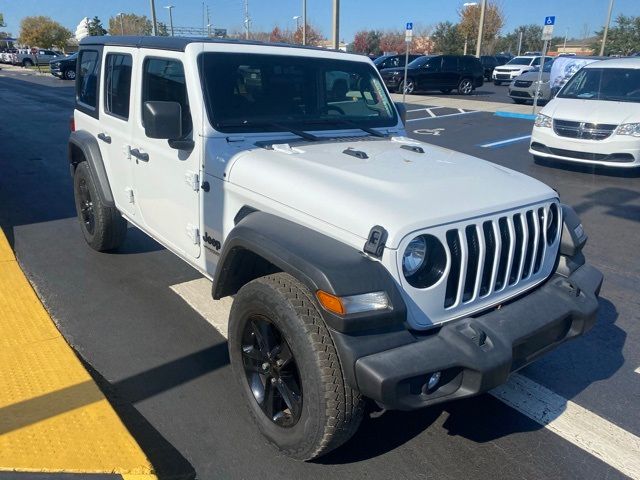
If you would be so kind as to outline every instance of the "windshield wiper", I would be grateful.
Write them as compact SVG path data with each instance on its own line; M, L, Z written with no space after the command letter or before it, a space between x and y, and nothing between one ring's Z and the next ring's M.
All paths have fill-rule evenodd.
M218 123L218 126L223 127L271 127L292 133L306 140L313 141L319 140L319 137L308 132L289 127L283 124L275 122L262 122L240 121L224 121Z
M321 118L309 120L308 123L331 124L335 124L348 126L354 128L359 129L373 136L386 139L387 135L376 130L365 126L361 126L352 121L348 120L338 117L335 118Z

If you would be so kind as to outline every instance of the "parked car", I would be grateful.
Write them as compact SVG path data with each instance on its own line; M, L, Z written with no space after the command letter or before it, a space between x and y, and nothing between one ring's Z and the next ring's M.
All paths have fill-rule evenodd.
M542 57L538 56L519 56L512 59L504 65L494 69L492 76L495 85L500 85L503 83L510 83L513 79L526 72L534 68L540 64ZM552 57L545 57L545 62L553 59Z
M14 48L10 48L8 49L3 49L3 50L0 54L0 62L3 63L8 64L12 62L12 58L14 53L17 53L17 50Z
M468 95L472 93L474 89L483 86L483 68L479 59L473 56L447 55L432 55L430 56L423 56L410 63L407 67L407 78L406 93L412 93L418 91L439 90L444 93L449 93L455 89L461 94ZM389 90L402 92L404 85L404 68L382 69L381 75Z
M392 55L384 55L377 58L373 61L374 65L380 70L388 68L405 67L406 54L394 54ZM412 54L408 54L409 62L411 62L423 55Z
M77 52L73 54L63 58L56 59L50 62L50 68L51 74L57 77L68 80L75 80L76 76L76 67L78 55Z
M263 435L284 453L301 460L313 459L342 445L357 431L368 398L385 409L411 410L483 393L506 382L510 375L563 343L588 331L595 324L602 274L585 260L582 249L588 239L574 210L560 202L557 192L537 180L471 156L406 137L404 104L394 105L372 63L363 56L321 49L179 37L133 37L89 36L80 41L73 123L67 150L78 221L78 232L95 251L111 251L123 244L131 223L212 280L212 300L232 296L227 342L231 371L248 409L235 409L249 418ZM328 73L337 71L357 80L357 90L345 91L344 79ZM102 260L114 268L119 263L112 254ZM482 81L481 65L476 58L477 76ZM251 87L242 80L247 74L253 78ZM440 55L430 61L453 61Z
M49 62L64 55L52 50L42 49L38 49L37 53L35 54L29 52L15 53L13 54L11 63L14 65L20 65L24 67L32 66L36 64L41 65L49 64Z
M540 68L539 66L515 78L509 86L509 95L515 103L521 104L529 101L533 102L538 85L540 74ZM551 99L550 74L553 62L545 62L543 68L538 98L538 104L545 103Z
M484 79L490 82L492 75L494 68L500 65L496 57L492 56L485 55L480 57L480 61L482 65L484 72Z
M594 62L585 66L572 76L553 100L546 105L536 117L529 150L534 156L572 162L629 168L640 167L640 58L623 58Z

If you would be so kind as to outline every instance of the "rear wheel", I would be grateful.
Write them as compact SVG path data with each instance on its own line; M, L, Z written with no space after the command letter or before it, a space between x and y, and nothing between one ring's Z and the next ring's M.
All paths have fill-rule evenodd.
M122 217L116 208L104 205L101 201L91 175L87 162L83 161L76 168L74 175L74 194L77 213L83 235L88 244L96 251L108 251L118 248L124 240L127 232L127 222Z
M33 61L32 60L27 58L23 60L22 65L24 67L29 67L34 65Z
M335 347L315 304L311 292L293 277L283 272L255 279L242 287L234 299L229 321L229 353L234 374L248 403L250 413L262 434L283 453L297 459L308 460L325 454L347 441L358 428L363 412L363 402L359 393L351 389L345 382Z
M470 95L473 91L473 83L470 79L466 78L463 78L460 82L457 89L460 95Z
M63 77L68 80L75 80L76 76L76 72L75 69L68 69L63 72Z

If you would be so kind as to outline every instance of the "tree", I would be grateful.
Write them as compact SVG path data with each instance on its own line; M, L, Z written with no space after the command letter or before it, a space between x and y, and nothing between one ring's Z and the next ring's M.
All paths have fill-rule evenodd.
M157 36L170 36L170 33L166 24L167 23L162 22L158 22L157 25Z
M434 44L433 48L435 52L446 54L463 54L464 38L457 25L447 21L438 23L435 28L431 38Z
M520 26L510 33L504 36L499 38L496 42L494 50L498 52L511 52L517 55L520 32L523 32L522 39L521 53L528 51L540 51L543 45L542 36L542 27L535 24Z
M326 39L320 32L319 30L311 25L307 24L306 29L306 45L317 46ZM293 34L293 43L298 44L302 44L303 36L303 31L301 24Z
M633 17L622 14L615 19L615 25L610 28L607 37L604 54L607 55L618 55L627 56L634 53L640 52L640 16ZM604 33L604 28L596 33L597 40L592 46L596 52L599 52L601 46Z
M269 41L277 43L292 43L292 36L293 36L291 32L286 30L282 30L276 25L270 34Z
M108 30L113 34L118 35L151 35L152 31L152 25L150 20L144 15L141 16L131 13L114 16L109 19L109 26Z
M501 6L495 2L487 2L485 12L482 41L483 49L483 53L491 51L504 24L505 18ZM460 20L458 28L462 37L467 39L468 45L473 46L474 51L477 44L477 40L479 28L480 11L481 7L477 4L464 7L459 11Z
M350 46L350 51L354 53L369 54L378 55L382 53L380 44L383 34L381 31L373 30L364 30L356 33L354 37L354 41Z
M72 37L72 33L67 29L57 22L46 16L32 16L23 18L21 22L19 40L21 44L33 47L47 48L56 47L63 49L66 47L66 42Z
M106 29L103 26L100 19L95 15L94 18L88 22L88 31L90 36L102 36L108 33Z
M4 21L3 13L0 13L0 27L6 27L6 25Z
M384 33L380 39L379 47L382 52L390 52L401 53L405 52L406 47L405 36L405 31L389 31Z

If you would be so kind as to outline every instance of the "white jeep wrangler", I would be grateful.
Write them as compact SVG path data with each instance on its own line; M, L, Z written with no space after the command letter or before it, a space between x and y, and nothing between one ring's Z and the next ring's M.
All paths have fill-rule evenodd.
M484 392L506 381L508 376L567 339L583 334L595 321L602 274L586 263L581 251L587 238L574 211L560 203L554 190L527 176L469 156L405 138L401 105L394 105L369 58L326 50L249 42L157 37L87 37L81 41L77 71L74 123L69 141L69 158L79 221L88 244L97 251L115 250L125 239L128 220L213 281L212 298L235 295L229 322L229 349L232 366L259 430L282 451L295 458L311 459L338 447L354 433L362 417L365 397L388 409L414 409Z

